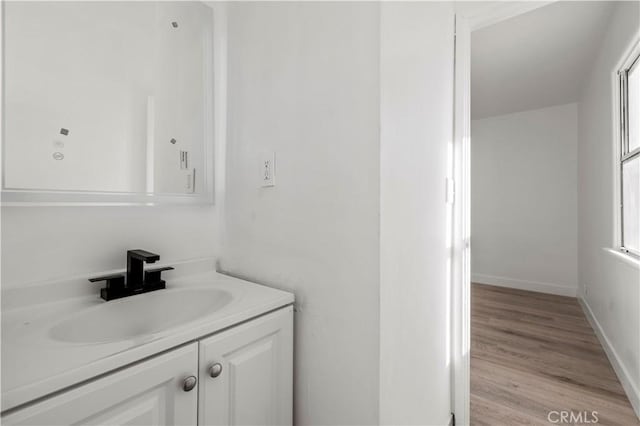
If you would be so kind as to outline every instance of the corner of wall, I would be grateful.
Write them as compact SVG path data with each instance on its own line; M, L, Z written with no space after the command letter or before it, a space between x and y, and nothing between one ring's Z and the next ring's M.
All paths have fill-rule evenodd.
M636 413L640 418L640 336L637 331L640 320L640 271L626 264L609 250L614 245L615 215L616 164L614 113L614 75L617 65L622 59L631 44L640 37L640 2L617 2L613 9L600 49L593 62L593 68L582 88L578 110L578 206L579 210L578 233L578 270L579 300L587 317L607 355Z

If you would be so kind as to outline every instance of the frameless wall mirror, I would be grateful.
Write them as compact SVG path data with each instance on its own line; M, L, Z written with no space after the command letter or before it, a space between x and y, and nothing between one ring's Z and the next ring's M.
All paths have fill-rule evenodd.
M147 203L166 202L199 203L212 201L213 113L212 109L213 19L210 7L200 2L105 2L4 1L3 19L4 59L3 193L3 202L102 202Z

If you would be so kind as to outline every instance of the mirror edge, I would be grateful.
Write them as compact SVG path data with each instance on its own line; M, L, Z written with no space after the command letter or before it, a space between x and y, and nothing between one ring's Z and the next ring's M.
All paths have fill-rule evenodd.
M184 194L147 194L125 193L85 192L41 191L19 190L7 190L3 189L0 203L3 207L18 206L106 206L145 205L149 206L162 205L201 205L214 204L213 192L208 189L205 193L196 195Z

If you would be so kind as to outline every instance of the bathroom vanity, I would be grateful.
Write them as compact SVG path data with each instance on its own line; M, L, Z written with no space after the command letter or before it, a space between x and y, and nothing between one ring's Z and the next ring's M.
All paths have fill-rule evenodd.
M60 235L37 234L36 243L28 243L31 226L9 225L6 229L21 230L15 238L3 236L2 281L2 382L0 422L4 425L104 424L115 425L286 425L292 423L293 295L213 272L214 220L214 175L224 176L224 167L214 170L214 159L224 166L224 155L212 155L225 144L221 131L226 105L226 69L223 26L214 27L213 2L152 1L138 2L51 2L6 2L0 10L3 49L4 115L1 201L5 228L5 206L44 215L33 222ZM126 275L112 261L123 245L140 241L168 248L167 258L207 264L194 270L174 263L146 269L160 256L140 249L128 250ZM111 270L87 282L87 276L35 285L30 283L97 270L103 262ZM80 221L59 220L65 213L37 210L49 206L84 206L85 210L66 210ZM95 263L76 271L75 262L89 258ZM186 209L158 211L155 206L183 205ZM28 263L16 253L28 247ZM139 208L127 211L125 206L145 206L144 217ZM18 258L7 261L6 251Z
M170 279L166 289L105 302L95 294L41 304L21 306L16 302L3 300L2 325L2 425L42 424L233 425L238 424L283 425L292 424L292 407L293 295L213 272ZM23 294L3 295L3 299L30 300Z
M5 208L43 216L28 225L7 225L20 235L3 238L2 311L2 386L0 422L4 425L40 424L179 425L286 425L292 423L292 350L293 295L213 272L214 229L214 175L224 177L224 157L213 152L224 149L226 51L223 25L214 26L213 2L156 1L134 2L6 2L1 9L3 56L3 128L1 200L5 230ZM174 263L147 270L145 264L158 262L160 256L140 249L128 250L126 276L112 261L125 244L140 242L167 248L169 259L208 264L185 273ZM42 284L30 283L102 269L102 260L109 271L88 281L87 276ZM49 206L85 206L85 210L50 211L38 209ZM155 206L183 205L186 209L158 211ZM80 258L94 262L76 270ZM29 260L17 254L27 247ZM126 208L144 205L145 211ZM37 234L46 228L54 234Z

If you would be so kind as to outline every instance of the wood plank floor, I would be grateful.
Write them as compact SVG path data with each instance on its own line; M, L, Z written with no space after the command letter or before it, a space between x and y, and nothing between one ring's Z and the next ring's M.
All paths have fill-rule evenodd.
M601 346L575 298L566 297L476 284L472 284L471 341L471 424L476 426L485 425L549 425L548 416L549 411L597 412L600 425L640 425L638 420Z

